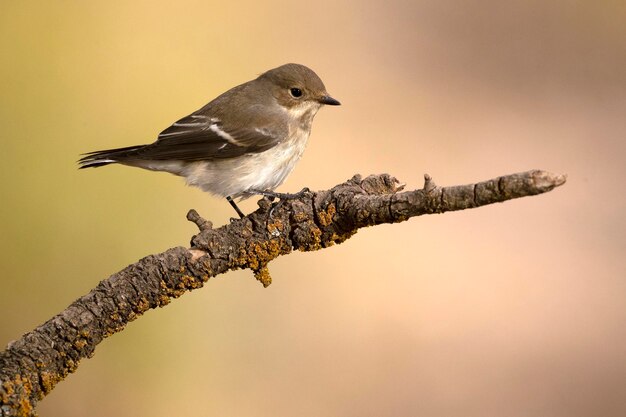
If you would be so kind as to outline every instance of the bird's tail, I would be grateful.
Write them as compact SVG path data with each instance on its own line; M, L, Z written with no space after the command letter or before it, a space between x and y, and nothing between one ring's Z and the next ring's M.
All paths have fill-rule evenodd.
M145 145L140 145L138 146L133 146L107 150L103 150L85 153L78 161L79 169L95 167L98 167L114 163L123 163L134 158Z

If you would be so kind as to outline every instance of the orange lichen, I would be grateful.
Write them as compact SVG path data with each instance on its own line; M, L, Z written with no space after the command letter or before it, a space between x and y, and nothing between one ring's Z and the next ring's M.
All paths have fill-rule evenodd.
M308 219L309 217L306 212L302 211L301 211L294 213L293 217L294 221L298 222L302 222Z
M326 243L326 246L330 246L334 244L340 244L342 243L354 235L357 231L355 229L354 231L350 231L344 234L339 235L335 233L332 234Z
M333 221L333 217L336 213L336 208L334 203L330 203L332 204L329 204L326 210L320 210L318 213L319 223L323 226L325 227L330 225Z
M55 374L48 372L43 371L40 375L40 384L45 394L49 393L54 387L58 382L63 379Z
M33 385L29 379L18 374L11 380L5 381L2 383L2 387L5 393L1 398L3 404L9 405L12 415L19 417L34 416L33 396ZM43 394L38 394L39 399L43 397ZM16 396L18 398L10 398Z
M181 279L179 283L179 287L184 288L190 290L200 288L203 286L203 281L199 280L192 276L188 275L182 275Z
M239 251L238 255L231 260L231 266L242 268L247 267L254 270L260 269L262 265L266 264L280 255L288 252L290 249L284 247L284 242L281 240L274 239L264 242L252 242L247 248L243 248Z
M149 300L145 297L141 297L138 301L136 305L135 304L134 312L138 314L141 314L150 309L150 304Z
M313 221L309 221L306 223L306 227L302 227L298 229L301 234L308 234L308 237L301 236L299 240L300 243L296 246L299 251L311 251L318 250L322 248L322 240L321 242L322 231L317 227Z
M168 295L161 294L158 298L158 303L159 307L162 307L170 303L171 301L170 297L166 296Z
M271 223L267 224L267 228L269 233L273 236L278 233L279 234L284 231L284 224L278 219L277 219Z
M76 349L81 350L89 343L86 340L81 338L74 341L73 345Z
M240 249L238 254L231 259L230 266L234 268L249 268L253 270L256 278L266 287L271 283L271 277L266 266L270 261L281 255L291 251L291 247L287 245L285 240L281 239L272 239L268 241L256 241L252 242L246 247Z
M263 287L267 287L271 284L272 280L271 276L267 267L268 266L265 266L260 269L253 272L256 279L262 283Z

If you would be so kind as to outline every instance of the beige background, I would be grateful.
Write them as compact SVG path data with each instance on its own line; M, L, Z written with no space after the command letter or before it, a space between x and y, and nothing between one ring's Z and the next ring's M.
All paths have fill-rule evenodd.
M152 142L159 131L225 90L281 63L298 62L312 67L344 106L324 109L317 116L311 141L302 161L281 190L325 189L353 175L388 172L417 189L426 171L441 185L467 183L536 167L570 175L567 185L549 194L465 212L418 218L404 224L366 229L345 244L316 253L297 253L271 263L275 283L264 291L247 270L224 275L158 311L152 311L98 347L94 358L87 360L40 405L41 416L626 416L626 263L625 259L626 9L624 1L353 1L347 2L160 2L4 1L0 15L0 144L0 342L2 346L51 317L112 273L146 255L187 243L195 228L184 217L192 206L220 225L234 214L226 202L184 186L180 178L123 167L78 171L75 162L80 152ZM256 206L252 200L243 205L248 212Z

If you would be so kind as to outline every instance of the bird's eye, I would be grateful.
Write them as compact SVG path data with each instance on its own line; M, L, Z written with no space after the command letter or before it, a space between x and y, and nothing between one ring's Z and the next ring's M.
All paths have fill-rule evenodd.
M298 88L290 88L290 90L289 91L291 96L295 98L298 98L302 96L302 90Z

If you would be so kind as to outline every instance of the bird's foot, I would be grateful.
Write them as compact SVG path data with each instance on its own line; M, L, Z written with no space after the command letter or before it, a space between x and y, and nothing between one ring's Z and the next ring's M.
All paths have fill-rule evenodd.
M262 195L269 198L271 201L277 198L280 200L273 204L269 212L269 217L272 218L274 211L277 209L287 200L297 199L310 192L310 188L306 187L300 191L296 193L281 193L272 191L251 189L249 191L250 193Z
M249 193L262 195L273 199L277 198L283 200L296 199L302 197L306 193L310 192L310 190L307 186L300 191L296 193L281 193L272 191L252 189L248 191Z

